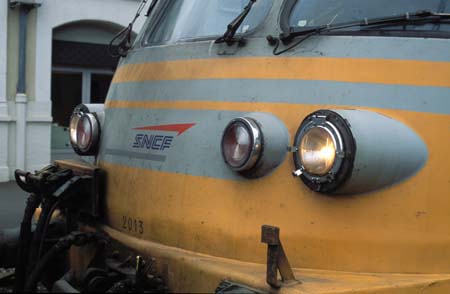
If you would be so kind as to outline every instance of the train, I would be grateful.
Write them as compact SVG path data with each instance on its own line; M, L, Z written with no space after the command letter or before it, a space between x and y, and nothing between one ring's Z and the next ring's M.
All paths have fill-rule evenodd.
M192 293L450 293L450 1L355 0L337 1L315 0L208 0L169 0L152 2L143 28L131 46L127 37L118 45L121 59L104 104L82 104L75 108L70 121L70 140L75 152L95 161L60 160L38 172L16 171L17 183L30 194L20 232L16 237L15 284L16 291L35 291L38 284L60 292L105 291L109 292ZM33 215L39 221L32 227Z

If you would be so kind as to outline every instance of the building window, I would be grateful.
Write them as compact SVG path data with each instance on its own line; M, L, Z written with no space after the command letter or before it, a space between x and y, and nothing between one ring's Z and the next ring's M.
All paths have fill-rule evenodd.
M79 21L81 22L70 23L53 29L52 54L52 70L51 93L53 122L51 139L52 159L67 158L68 153L74 155L70 146L68 128L71 114L74 108L81 103L104 103L115 70L119 59L108 55L108 44L115 34L123 28L119 26L99 21Z
M68 127L71 114L75 106L81 103L104 103L113 75L113 71L109 70L74 68L54 67L52 73L52 91L51 95L52 101L52 110L53 122L62 127Z

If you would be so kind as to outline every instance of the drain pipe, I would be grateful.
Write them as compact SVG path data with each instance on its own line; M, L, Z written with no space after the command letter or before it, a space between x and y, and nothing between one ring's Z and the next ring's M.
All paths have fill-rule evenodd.
M10 0L10 4L11 8L19 7L19 73L17 87L17 93L15 98L16 108L16 169L26 170L26 164L25 160L26 156L26 124L27 106L26 85L26 50L27 28L27 21L28 13L35 7L40 5L35 1L24 0L12 1Z
M27 18L30 8L24 5L20 5L19 8L19 72L17 88L16 100L16 168L18 169L25 170L26 144L26 110L27 106L26 85L26 48L27 26Z

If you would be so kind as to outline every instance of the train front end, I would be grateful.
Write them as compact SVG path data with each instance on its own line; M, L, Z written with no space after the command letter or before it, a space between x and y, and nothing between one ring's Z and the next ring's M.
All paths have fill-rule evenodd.
M72 228L84 232L103 232L108 240L70 250L70 284L86 290L155 289L173 292L261 293L447 293L450 289L450 47L449 4L445 1L248 1L157 1L133 47L120 62L104 105L81 105L74 111L71 124L72 145L79 154L95 156L95 165L58 161L58 170L67 169L80 177L91 176L90 188L82 191L91 202L81 208ZM135 270L128 284L110 273L121 273L122 264L131 265Z

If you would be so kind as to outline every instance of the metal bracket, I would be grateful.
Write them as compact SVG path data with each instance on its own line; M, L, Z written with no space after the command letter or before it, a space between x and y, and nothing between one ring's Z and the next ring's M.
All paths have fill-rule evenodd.
M282 284L300 283L296 280L282 245L279 236L280 228L268 225L262 225L262 231L261 242L268 244L267 259L267 269L266 280L269 285L275 288L280 288ZM278 270L281 276L281 282L278 278Z
M7 280L8 281L14 277L15 273L15 269L7 269L1 270L0 268L0 284L5 284Z
M24 6L29 8L30 9L41 6L42 4L42 0L9 0L9 4L10 8L14 8L18 6Z

